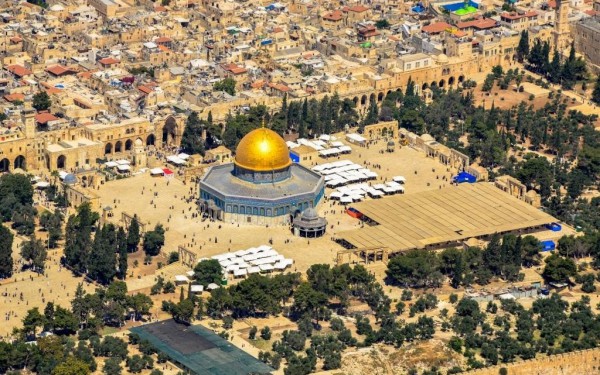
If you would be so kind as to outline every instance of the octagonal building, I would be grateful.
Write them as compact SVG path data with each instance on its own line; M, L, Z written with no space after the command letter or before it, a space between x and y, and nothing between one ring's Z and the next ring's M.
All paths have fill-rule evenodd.
M200 209L211 217L226 222L265 225L290 224L294 215L311 207L316 207L324 195L324 180L322 176L302 166L291 161L286 143L278 134L271 130L263 127L250 132L241 140L236 150L234 162L211 167L200 181Z

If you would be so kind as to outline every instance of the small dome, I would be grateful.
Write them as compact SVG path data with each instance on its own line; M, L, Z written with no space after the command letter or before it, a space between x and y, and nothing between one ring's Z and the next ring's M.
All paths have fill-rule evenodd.
M437 61L440 63L448 63L449 59L448 59L447 55L443 54L439 54L437 57Z
M142 140L138 138L139 139L136 139L135 143L134 141L135 146L143 146L143 142Z
M391 140L387 142L387 146L395 146L395 142Z
M235 160L235 164L242 168L253 171L267 171L284 169L291 165L291 161L287 145L281 136L269 129L265 128L259 128L250 132L242 138L236 150Z
M64 183L68 185L71 185L77 183L77 178L75 175L71 174L67 174L63 180L63 184Z
M310 207L303 211L302 216L302 218L307 220L316 219L319 217L317 212L314 208Z

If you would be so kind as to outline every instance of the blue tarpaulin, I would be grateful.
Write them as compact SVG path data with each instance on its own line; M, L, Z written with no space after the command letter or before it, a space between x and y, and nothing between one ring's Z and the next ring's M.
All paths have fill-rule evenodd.
M462 183L466 182L471 183L475 183L476 181L476 177L466 172L460 172L459 174L453 177L453 181L457 183Z
M270 39L266 39L262 40L260 44L263 45L267 45L272 43L272 40Z
M420 1L416 6L412 7L412 11L416 13L421 13L425 11L426 9L422 4Z
M299 163L300 161L300 160L299 156L294 154L290 152L289 155L291 160L295 163Z
M545 240L547 241L542 241L540 244L543 252L547 251L551 251L555 249L555 245L554 241L550 240Z
M560 224L556 223L550 223L545 226L546 228L555 232L561 231L562 227Z

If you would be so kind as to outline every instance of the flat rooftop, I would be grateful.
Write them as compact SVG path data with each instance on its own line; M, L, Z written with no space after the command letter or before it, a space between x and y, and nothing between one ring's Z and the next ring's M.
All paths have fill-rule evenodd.
M289 179L271 184L271 183L254 184L250 182L240 179L233 175L234 164L230 163L211 167L205 176L201 179L200 188L211 188L215 191L225 196L248 198L256 198L266 200L275 200L295 195L316 192L322 183L323 178L318 174L298 164L294 164L290 165L291 175Z
M271 374L274 370L263 363L206 328L199 326L179 324L172 319L140 326L131 329L132 332L149 341L158 350L168 355L173 362L189 370L194 374L211 375L226 375Z
M424 248L428 246L456 242L475 237L480 237L497 233L518 231L537 227L557 221L554 217L495 187L490 183L482 183L466 184L412 194L400 195L356 203L351 206L379 224L338 233L336 238L343 240L358 248L386 247L393 252Z

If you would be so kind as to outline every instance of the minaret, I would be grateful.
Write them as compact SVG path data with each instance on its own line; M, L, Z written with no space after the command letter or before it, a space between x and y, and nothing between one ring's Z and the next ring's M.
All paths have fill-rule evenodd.
M556 0L557 6L553 33L554 39L554 47L560 54L568 47L569 41L569 26L568 22L569 4L569 0Z
M31 102L27 101L24 105L24 107L21 113L21 120L24 126L24 131L26 139L32 139L35 137L36 131L35 115L36 111L31 107Z
M148 163L147 158L147 153L145 149L142 141L138 138L134 143L134 162L137 170L147 167Z

